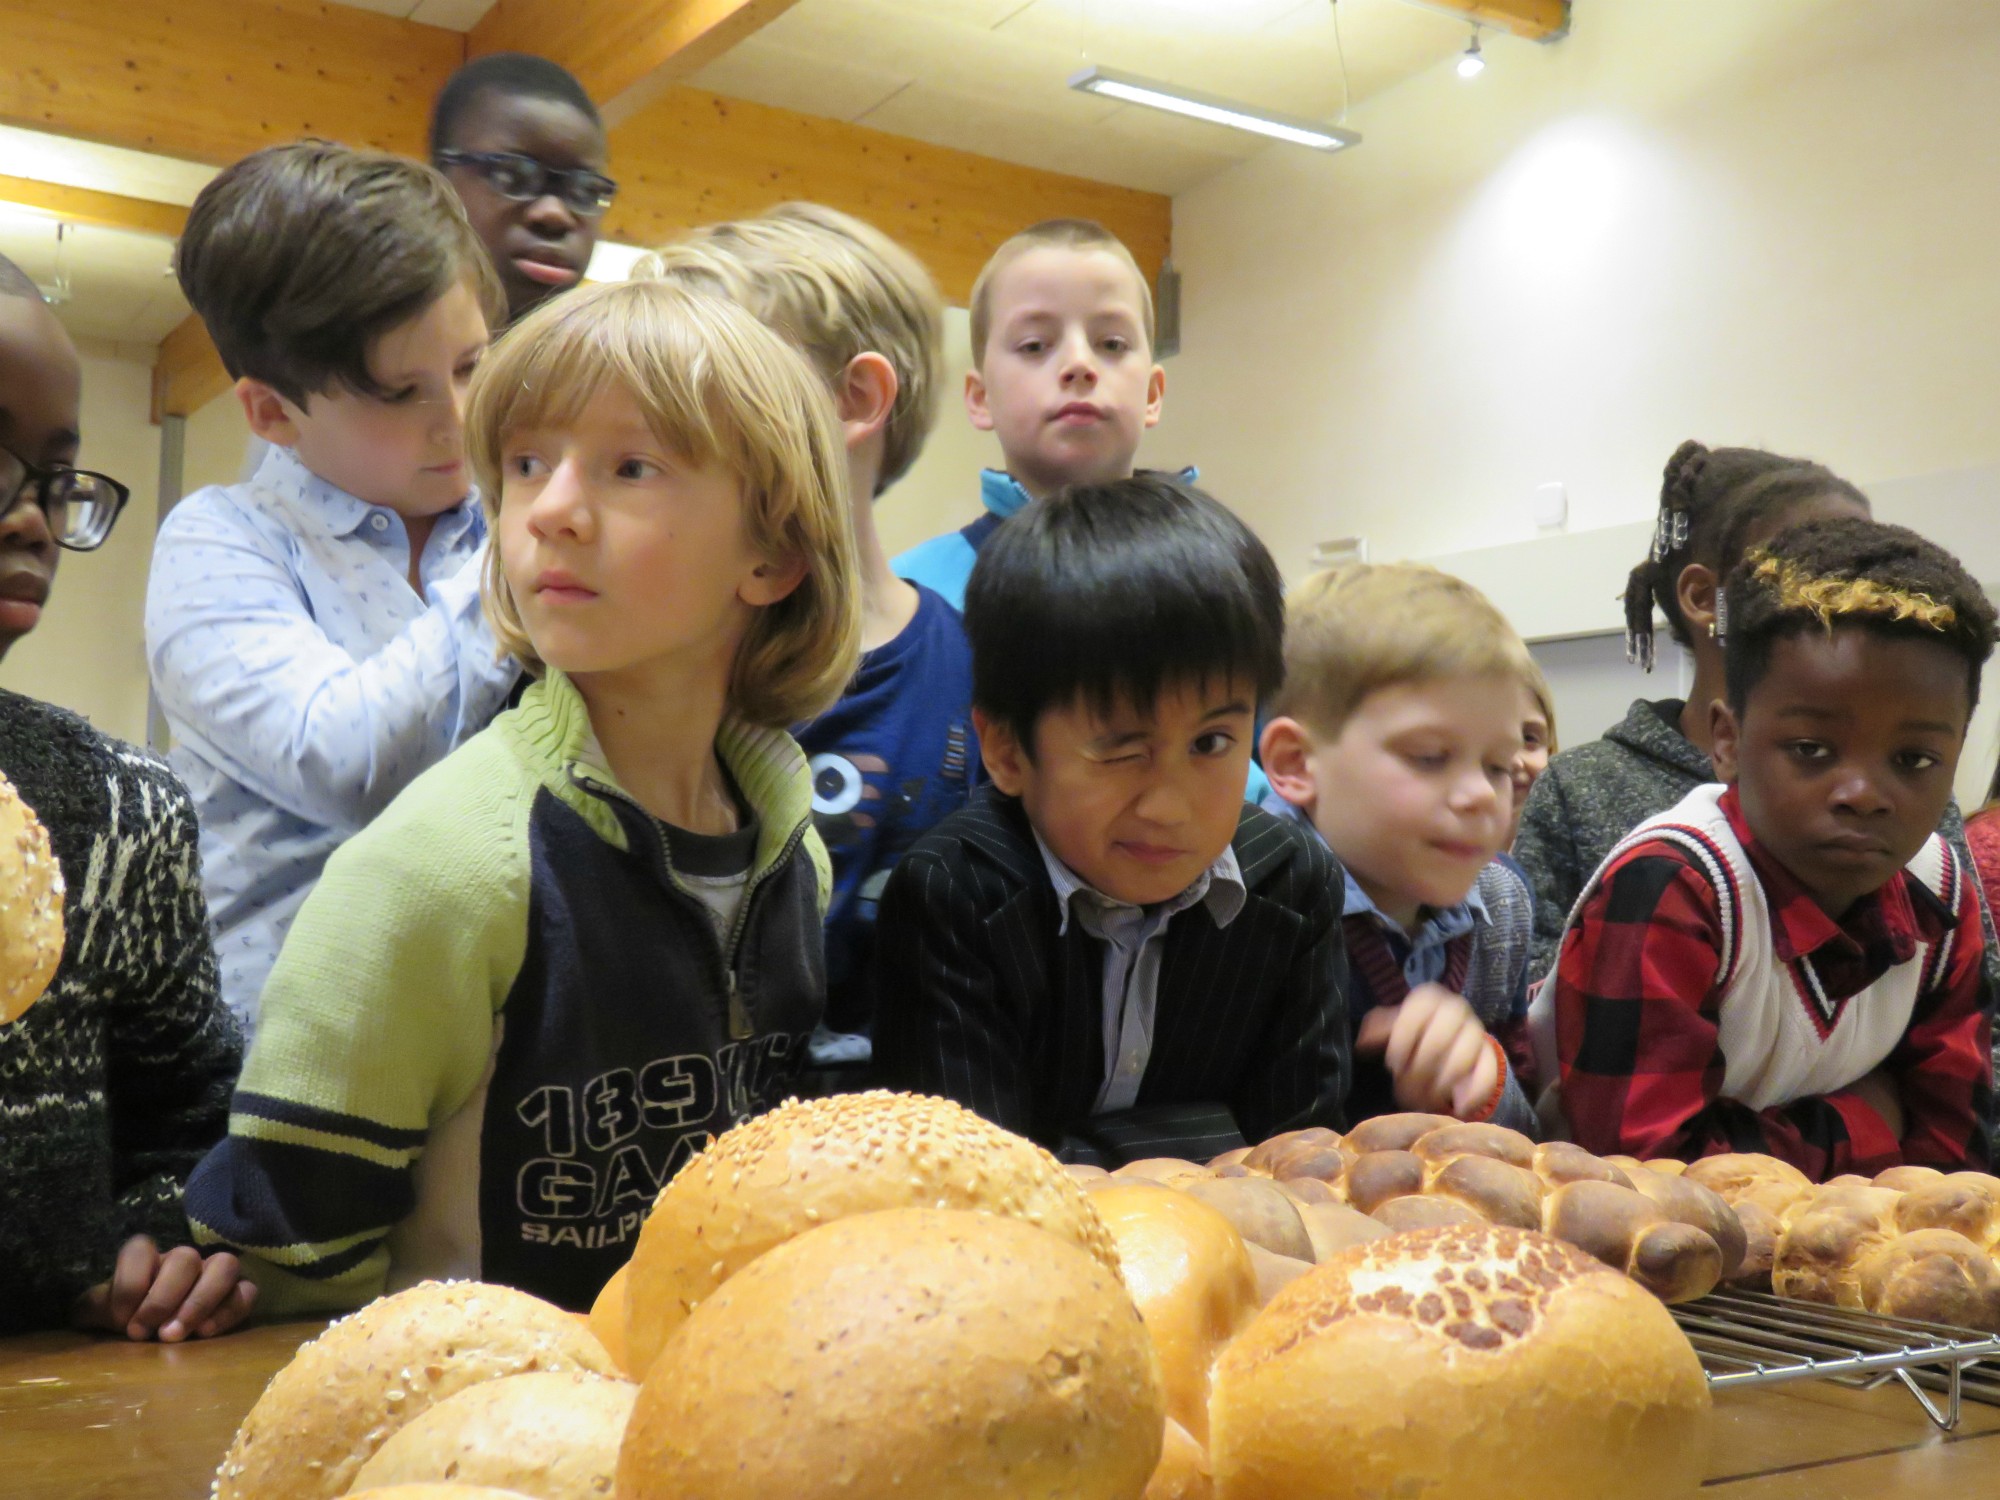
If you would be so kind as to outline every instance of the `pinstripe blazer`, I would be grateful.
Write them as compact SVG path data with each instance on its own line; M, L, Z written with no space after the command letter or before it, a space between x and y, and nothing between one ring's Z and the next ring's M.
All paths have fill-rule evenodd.
M1248 897L1234 921L1219 929L1204 903L1174 916L1164 939L1152 1052L1135 1108L1121 1116L1091 1115L1106 1067L1102 1034L1103 945L1073 922L1065 935L1050 881L1021 804L989 785L907 851L881 898L875 950L877 1074L885 1085L949 1097L1069 1159L1110 1163L1152 1155L1205 1156L1291 1128L1339 1125L1351 1073L1341 914L1343 880L1336 858L1314 832L1245 805L1233 843Z

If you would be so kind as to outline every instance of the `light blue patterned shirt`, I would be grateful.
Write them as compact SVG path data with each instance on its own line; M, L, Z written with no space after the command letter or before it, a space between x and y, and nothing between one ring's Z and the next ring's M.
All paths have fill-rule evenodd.
M422 598L409 587L408 537L400 517L313 476L289 448L271 447L250 482L201 489L171 510L157 537L147 598L146 629L151 681L176 741L171 761L195 797L200 817L202 863L226 1002L247 1024L254 1024L261 989L291 922L333 850L372 819L415 777L485 725L500 710L520 671L502 659L479 607L485 526L475 495L439 517L421 559Z

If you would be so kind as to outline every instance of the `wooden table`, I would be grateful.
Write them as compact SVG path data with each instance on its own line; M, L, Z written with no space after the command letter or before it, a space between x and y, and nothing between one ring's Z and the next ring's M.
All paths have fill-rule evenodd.
M273 1374L320 1323L263 1326L200 1345L158 1346L51 1333L0 1343L0 1491L17 1500L202 1500L235 1427ZM2000 1408L1966 1402L1958 1431L1940 1435L1900 1385L1863 1393L1815 1381L1725 1394L1719 1398L1708 1490L1722 1500L1941 1500L2000 1494Z

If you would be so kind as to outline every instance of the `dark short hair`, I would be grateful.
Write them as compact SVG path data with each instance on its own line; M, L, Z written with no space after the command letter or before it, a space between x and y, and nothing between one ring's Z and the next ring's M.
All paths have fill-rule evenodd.
M505 51L477 58L455 70L434 101L429 134L429 150L433 157L453 144L458 124L480 98L489 93L507 96L544 99L572 106L601 130L602 123L598 110L579 81L562 66L544 57Z
M1266 548L1236 515L1197 488L1163 474L1143 472L1123 481L1071 486L1022 510L998 527L982 548L966 590L965 622L973 653L974 703L1010 728L1030 755L1042 713L1080 703L1105 714L1124 704L1151 707L1170 686L1236 678L1252 681L1260 701L1275 695L1283 680L1284 602L1281 575Z
M1726 618L1723 634L1727 698L1740 717L1750 695L1767 674L1775 642L1814 630L1861 627L1892 638L1927 640L1959 656L1966 666L1969 709L1978 703L1981 672L1995 643L1996 614L1983 589L1952 554L1910 530L1860 517L1807 522L1787 529L1749 554L1725 582Z
M496 275L453 190L437 170L406 158L313 140L261 150L225 170L197 196L175 256L180 286L205 325L230 376L258 378L296 403L336 387L379 396L367 366L368 349L378 336L418 315L456 284L471 282L491 325L503 320L506 303Z

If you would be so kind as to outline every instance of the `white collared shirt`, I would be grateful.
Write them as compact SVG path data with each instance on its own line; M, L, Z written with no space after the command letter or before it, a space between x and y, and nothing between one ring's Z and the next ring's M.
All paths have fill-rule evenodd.
M1072 914L1087 933L1103 943L1102 1023L1106 1071L1092 1113L1099 1115L1133 1108L1151 1055L1165 932L1174 915L1203 903L1219 928L1228 926L1239 913L1248 895L1233 848L1229 846L1190 886L1166 902L1143 908L1105 896L1079 878L1050 849L1037 830L1035 837L1062 914L1058 931L1066 934Z
M421 597L409 586L408 534L396 513L364 502L312 474L289 448L271 447L249 483L204 488L175 507L160 527L149 582L146 623L150 677L176 742L171 762L194 795L200 816L202 863L226 1002L248 1024L285 932L334 848L366 824L414 778L490 721L519 677L518 665L502 659L481 613L479 589L486 531L476 494L439 516L420 563Z

